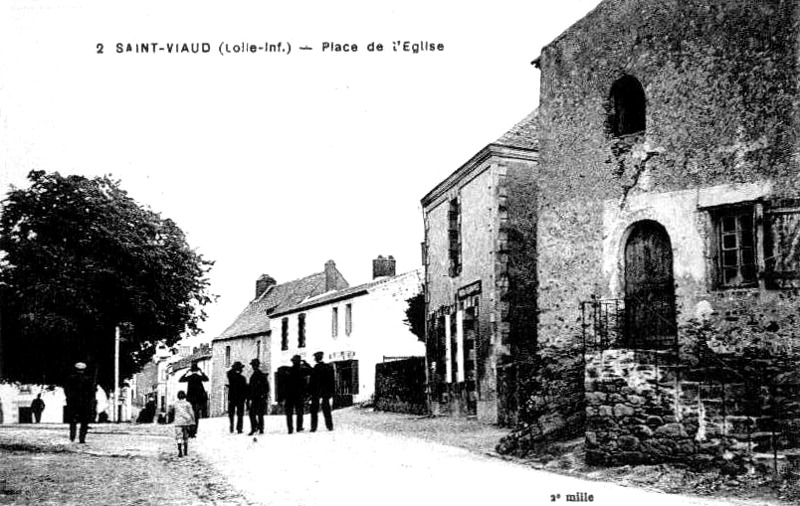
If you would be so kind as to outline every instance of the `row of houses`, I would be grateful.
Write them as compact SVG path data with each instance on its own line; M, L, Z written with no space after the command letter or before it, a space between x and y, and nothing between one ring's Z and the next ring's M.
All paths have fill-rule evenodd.
M270 276L262 275L256 280L254 298L222 334L214 338L208 346L180 356L164 350L135 377L135 398L138 407L154 401L158 413L167 414L182 386L178 379L192 363L197 363L209 378L207 389L209 395L208 416L222 416L227 410L227 373L235 361L247 364L257 358L270 380L271 411L278 411L277 394L282 376L278 374L279 368L290 365L291 356L298 355L311 364L313 352L323 351L325 360L334 366L336 383L335 407L370 401L374 394L376 365L383 362L424 355L424 345L405 325L407 301L421 292L422 278L419 269L396 275L396 261L392 256L373 259L373 280L351 287L332 261L326 262L322 271L299 279L280 283ZM251 369L247 367L244 374L249 376Z

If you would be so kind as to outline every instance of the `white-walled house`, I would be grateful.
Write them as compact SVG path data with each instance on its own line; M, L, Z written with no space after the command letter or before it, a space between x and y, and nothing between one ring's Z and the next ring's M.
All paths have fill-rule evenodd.
M373 281L357 286L329 292L306 300L290 308L272 315L271 358L270 371L277 371L279 367L289 366L292 355L299 355L312 365L314 352L323 351L325 361L334 365L336 372L336 401L341 405L369 401L375 392L375 365L391 358L424 356L425 348L404 322L408 299L420 293L422 286L421 272L417 270L394 276L394 259L380 257L374 261ZM277 374L271 382L272 398L274 403L278 379Z
M22 385L3 383L0 387L0 424L29 423L33 420L30 408L32 402L39 393L45 404L45 408L41 416L41 423L64 423L64 408L66 401L64 392L61 387L50 388L39 385Z
M219 336L212 340L212 370L209 393L210 397L210 416L221 416L227 412L227 372L236 360L245 364L245 375L249 377L251 370L249 366L251 359L258 358L261 362L261 370L269 376L272 384L273 373L270 342L270 335L275 333L275 324L272 320L272 315L293 307L311 298L336 290L347 288L349 284L338 270L333 260L329 260L325 265L323 271L298 279L278 284L274 278L265 274L257 279L255 297L227 329Z
M166 382L166 386L164 395L165 399L167 413L173 407L177 400L177 395L179 391L187 391L188 384L179 380L190 368L192 363L196 363L202 372L209 377L209 381L204 383L204 387L207 393L210 392L211 385L210 380L212 376L212 354L210 345L202 345L196 348L192 354L181 358L174 362L168 363L165 368Z
M142 370L134 375L130 383L131 387L130 394L132 401L133 410L137 412L143 408L148 400L156 402L156 413L163 414L167 413L168 367L183 358L178 352L183 352L186 356L191 350L180 350L176 348L171 349L160 343L151 361L143 366Z

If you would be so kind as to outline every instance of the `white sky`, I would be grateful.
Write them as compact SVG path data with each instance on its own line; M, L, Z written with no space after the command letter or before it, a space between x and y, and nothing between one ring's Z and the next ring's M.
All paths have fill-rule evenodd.
M186 233L191 246L216 263L211 276L212 292L221 296L205 323L203 341L220 334L253 297L256 277L265 272L282 282L321 271L330 258L353 286L370 280L372 258L393 254L399 273L419 267L423 232L420 198L487 144L495 140L538 105L539 72L530 64L542 47L599 3L595 0L461 2L320 0L297 2L112 2L33 0L7 0L0 4L0 191L4 196L10 185L24 186L29 170L59 171L63 174L113 175L137 201L174 220ZM116 42L209 42L211 54L115 54ZM292 54L218 54L219 44L280 42L292 44ZM444 52L412 54L391 51L392 40L444 43ZM322 42L357 43L357 53L321 53ZM370 41L384 43L384 53L366 52ZM298 51L300 45L312 46L313 51ZM104 54L97 54L97 43L104 44Z

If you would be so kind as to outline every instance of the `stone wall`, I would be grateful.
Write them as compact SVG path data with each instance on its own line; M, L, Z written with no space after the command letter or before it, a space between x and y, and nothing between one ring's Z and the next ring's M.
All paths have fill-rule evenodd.
M425 357L414 357L406 359L376 364L376 374L374 404L376 410L394 412L414 414L426 414L428 410L425 388Z
M637 352L630 350L613 349L586 354L586 461L595 465L649 464L667 462L683 462L699 467L714 466L732 473L744 472L747 467L772 459L774 453L784 454L788 450L800 448L797 430L800 425L799 382L794 360L758 359L738 355L707 357L697 363L673 352Z
M681 388L674 369L665 365L658 367L653 363L642 363L632 350L608 350L587 355L586 372L586 463L614 465L680 461L685 461L695 456L698 452L696 437L698 430L698 414L682 413ZM657 355L653 354L650 358L655 362ZM667 361L667 356L661 356L662 361Z

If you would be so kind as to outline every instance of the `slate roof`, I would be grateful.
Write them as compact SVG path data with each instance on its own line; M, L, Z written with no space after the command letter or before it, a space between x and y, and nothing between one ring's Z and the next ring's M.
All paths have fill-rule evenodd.
M324 271L303 278L272 286L250 303L235 320L215 341L261 334L268 332L270 327L268 314L276 314L300 303L308 298L324 293L326 280ZM336 285L341 288L348 288L348 283L336 269L337 280Z
M488 159L493 156L504 158L513 158L534 161L538 159L538 109L535 109L505 133L496 141L487 145L469 160L438 184L421 199L423 210L433 203L437 205L447 190L456 186L473 171L479 168Z
M538 107L500 137L495 143L504 146L521 148L526 149L538 149Z
M372 289L380 285L388 283L398 279L415 275L419 278L421 274L419 270L414 270L394 276L390 276L382 277L366 283L352 287L330 292L317 297L312 298L279 312L276 311L275 316L279 316L324 305L333 302L355 297L367 293Z
M190 367L193 361L206 359L210 359L212 356L212 351L210 346L204 346L199 349L195 352L188 356L180 359L172 364L173 371L182 369Z

